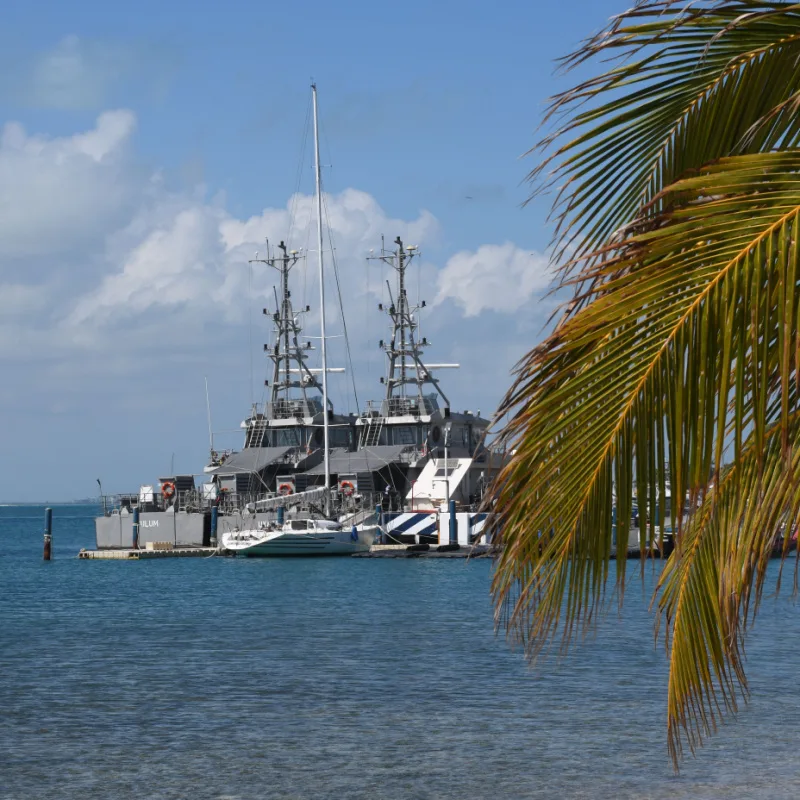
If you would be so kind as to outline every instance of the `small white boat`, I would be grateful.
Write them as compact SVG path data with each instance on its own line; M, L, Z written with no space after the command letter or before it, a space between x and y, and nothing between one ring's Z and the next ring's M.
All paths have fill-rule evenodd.
M321 519L293 519L282 524L274 523L261 523L258 527L222 534L222 545L226 550L237 555L250 556L347 555L369 550L380 530L377 525L354 526L347 530L338 522Z

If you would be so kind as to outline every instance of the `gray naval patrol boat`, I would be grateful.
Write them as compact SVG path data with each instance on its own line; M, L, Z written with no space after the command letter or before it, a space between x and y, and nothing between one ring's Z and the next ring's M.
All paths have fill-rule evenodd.
M280 299L276 290L276 308L271 314L275 327L274 345L263 346L273 364L270 398L260 406L255 404L242 426L246 434L242 451L217 453L211 440L211 457L198 487L192 474L161 477L156 485L142 485L137 493L103 498L104 514L96 520L97 548L131 548L134 543L133 516L139 517L137 546L142 547L158 542L183 547L212 545L216 536L282 522L286 512L302 520L323 517L331 524L341 526L333 517L337 510L330 488L328 465L331 447L346 449L354 447L355 417L336 415L327 393L327 376L330 371L326 361L325 292L323 257L323 209L319 147L316 85L312 85L314 129L318 250L320 287L321 369L311 369L307 363L312 344L302 341L300 319L310 308L294 310L289 287L290 272L301 258L299 251L291 250L281 241L276 255L267 243L266 258L252 260L275 268L280 276ZM297 476L321 463L325 466L321 486L298 492ZM353 531L364 528L364 520L352 522ZM212 516L217 517L217 530L212 532Z
M311 310L309 306L299 311L293 308L289 283L290 272L302 256L281 242L274 254L267 245L267 258L253 260L276 269L280 277L280 292L276 310L263 310L274 322L274 344L263 346L272 364L272 378L264 382L271 392L264 404L255 404L241 426L245 430L242 450L217 452L212 445L209 461L197 483L194 475L161 476L156 484L141 486L137 493L104 497L104 515L96 519L97 548L131 548L133 543L133 509L140 509L139 547L146 547L147 541L171 543L179 547L211 545L211 508L218 507L218 534L243 526L245 518L255 524L274 520L278 506L296 506L299 513L323 509L322 492L306 492L300 476L324 463L324 410L321 370L307 366L312 344L302 339L301 316ZM336 414L328 399L327 420L329 447L345 450L355 447L355 416ZM344 372L339 368L327 372Z
M97 548L131 548L133 539L133 508L140 508L139 547L149 542L170 542L175 546L209 546L211 542L211 507L218 506L218 535L245 527L275 523L279 507L298 515L322 512L327 494L329 516L345 525L362 524L379 514L385 541L408 543L440 541L451 501L455 502L460 526L468 529L472 538L479 534L486 516L478 510L487 487L503 459L486 446L485 439L490 422L477 411L454 411L435 372L460 367L454 363L425 363L422 352L432 344L419 334L419 313L426 303L411 304L406 285L406 269L420 251L396 238L393 250L382 247L377 259L390 267L397 277L393 288L387 280L390 302L378 306L390 319L390 338L379 343L386 355L386 375L379 380L385 388L382 400L368 402L360 414L337 414L327 401L329 452L327 471L330 491L326 493L322 370L308 367L312 344L303 339L301 319L311 308L293 308L289 275L302 256L281 242L276 250L253 260L275 269L280 277L275 310L263 309L274 323L273 344L264 346L272 367L269 400L253 406L243 423L244 441L240 452L213 450L198 483L193 475L162 476L155 485L142 485L137 493L104 498L106 510L96 521Z
M455 505L462 538L478 540L486 515L478 512L486 489L504 459L484 443L490 423L478 411L455 412L435 373L444 369L459 369L459 364L424 362L422 352L432 344L419 334L419 314L426 304L423 299L414 304L409 300L406 277L409 265L420 253L415 245L406 246L398 236L389 250L382 242L380 253L369 258L389 266L395 277L394 287L387 281L389 304L379 303L378 310L389 316L389 338L378 343L386 357L386 376L379 378L385 393L380 401L370 401L355 420L356 448L340 447L332 452L329 467L333 486L338 487L342 515L355 514L376 502L381 508L381 521L385 541L403 543L432 543L442 540L451 502ZM324 467L316 464L297 476L297 487L304 488L319 485Z
M159 542L179 547L212 545L212 509L217 508L218 538L234 532L258 531L284 523L285 515L298 521L323 518L354 535L379 527L387 541L422 542L440 539L445 515L452 531L452 511L466 530L466 541L475 541L485 516L477 512L483 493L499 463L484 444L489 421L469 411L455 412L433 372L459 365L424 363L421 352L431 343L419 334L419 313L426 303L410 304L406 284L407 267L419 252L396 237L394 250L385 248L373 259L390 266L397 276L394 291L387 280L390 304L378 307L391 318L391 339L379 343L386 355L385 395L381 401L369 403L360 415L335 413L327 391L327 373L345 371L327 367L323 265L322 198L316 106L316 86L312 86L314 109L322 367L314 370L307 364L312 343L303 340L301 318L311 308L294 309L289 288L290 271L303 256L281 242L275 252L267 246L266 258L252 260L278 270L281 281L274 311L264 309L274 322L274 343L263 347L273 365L269 399L253 408L242 424L245 442L241 451L215 451L212 437L210 459L197 484L195 475L168 475L132 494L103 497L104 514L96 519L97 548L132 548L134 511L139 515L138 547Z

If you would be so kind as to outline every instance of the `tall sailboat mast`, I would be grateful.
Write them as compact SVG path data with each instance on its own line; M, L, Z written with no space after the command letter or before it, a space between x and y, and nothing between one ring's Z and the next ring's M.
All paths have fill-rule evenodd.
M318 121L317 90L316 84L312 84L314 137L315 152L316 194L317 214L318 256L320 292L321 347L322 365L323 425L325 508L326 514L330 513L330 492L329 428L328 411L326 340L323 238L321 172Z

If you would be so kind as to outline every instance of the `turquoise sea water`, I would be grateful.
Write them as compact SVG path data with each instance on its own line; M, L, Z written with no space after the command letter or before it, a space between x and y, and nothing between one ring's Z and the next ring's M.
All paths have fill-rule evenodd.
M494 634L488 593L490 562L343 559L269 560L198 559L131 563L78 561L78 549L93 546L93 507L65 506L55 510L53 562L41 562L43 508L0 507L0 799L15 798L435 798L794 798L800 794L796 749L800 739L799 610L788 597L766 601L748 647L753 702L675 777L667 758L665 734L666 663L662 649L653 647L652 624L638 583L629 592L622 617L611 614L594 637L561 662L552 661L534 672Z

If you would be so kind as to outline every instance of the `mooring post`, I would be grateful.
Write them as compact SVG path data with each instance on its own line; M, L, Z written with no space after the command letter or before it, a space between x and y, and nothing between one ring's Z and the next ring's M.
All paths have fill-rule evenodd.
M52 508L45 508L45 515L44 546L43 555L43 559L47 561L51 560L52 538Z
M277 510L277 521L279 525L284 525L284 520L285 508L281 506Z
M384 545L388 544L388 535L385 529L384 524L382 504L376 504L376 518L377 518L380 531L380 543Z
M458 545L458 537L456 511L456 504L454 500L450 500L448 505L449 507L449 541L450 545Z
M133 510L132 543L132 549L137 550L139 549L140 512L140 509L136 506Z
M615 504L612 508L612 547L616 547L617 541L617 509Z
M210 544L212 548L217 546L218 513L218 507L214 504L211 509L210 534Z

